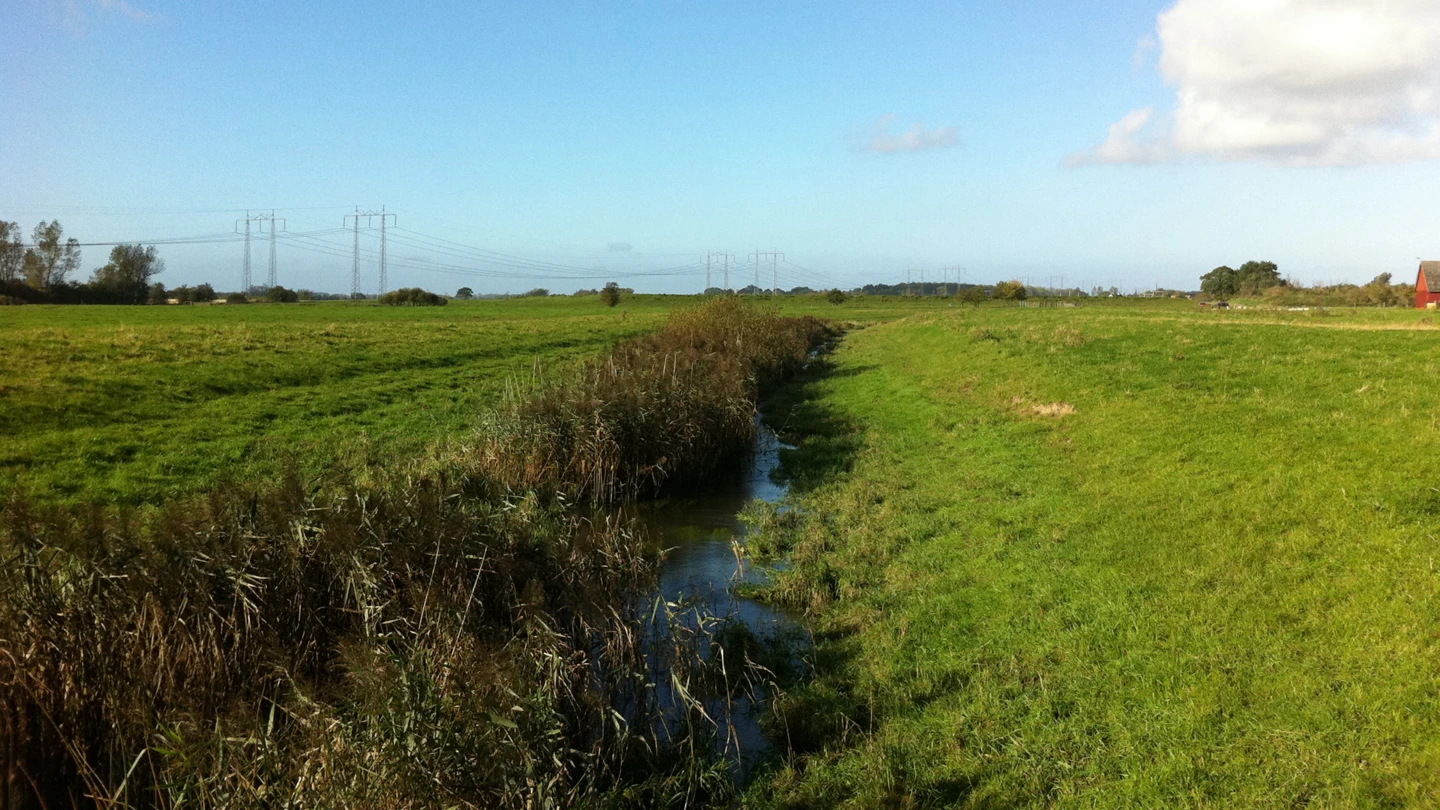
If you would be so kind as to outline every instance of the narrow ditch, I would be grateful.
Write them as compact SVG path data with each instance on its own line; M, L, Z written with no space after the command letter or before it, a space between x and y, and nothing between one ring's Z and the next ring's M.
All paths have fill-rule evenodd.
M757 417L755 445L747 463L716 480L703 490L652 502L637 514L652 544L662 555L655 600L660 609L652 615L649 630L653 638L669 638L676 625L704 640L739 631L767 649L779 651L790 667L801 667L800 655L811 643L799 616L775 605L741 595L737 586L764 584L767 572L745 560L742 550L748 528L741 514L753 502L777 503L786 496L789 486L774 480L781 450L788 447ZM773 749L762 727L770 687L765 678L749 682L738 697L727 692L698 699L714 727L713 753L726 762L736 783L744 784ZM659 687L665 723L677 722L682 699L668 679L665 663L652 659L652 676ZM745 677L744 667L728 661L726 667L736 679ZM709 661L716 653L715 643L699 653Z

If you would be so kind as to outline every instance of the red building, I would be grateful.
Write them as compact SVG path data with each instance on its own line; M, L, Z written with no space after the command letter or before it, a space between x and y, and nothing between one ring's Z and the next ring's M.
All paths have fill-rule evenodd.
M1425 309L1429 305L1440 307L1440 261L1421 261L1416 285L1415 304L1416 308Z

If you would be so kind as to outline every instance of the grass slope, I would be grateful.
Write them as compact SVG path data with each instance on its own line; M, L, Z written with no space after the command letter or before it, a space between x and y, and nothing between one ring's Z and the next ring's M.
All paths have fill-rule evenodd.
M920 315L851 334L835 357L836 371L789 405L789 428L812 436L788 459L807 518L769 520L769 541L791 545L794 567L780 577L775 595L809 606L818 621L820 678L788 699L779 712L796 753L772 782L752 792L754 804L782 807L1168 807L1413 806L1440 803L1440 572L1436 568L1440 506L1440 334L1421 313L1206 313L1162 303L1152 308L984 309Z

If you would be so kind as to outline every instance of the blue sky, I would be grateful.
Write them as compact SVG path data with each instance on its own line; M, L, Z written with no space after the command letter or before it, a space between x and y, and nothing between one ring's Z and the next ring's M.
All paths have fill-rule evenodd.
M1416 256L1440 256L1432 192L1440 178L1431 152L1263 152L1193 135L1179 91L1192 87L1249 111L1269 90L1210 81L1204 66L1159 64L1203 37L1227 1L1071 3L416 3L412 4L167 2L163 0L19 0L0 20L0 82L10 99L0 120L0 218L31 225L55 217L82 243L228 233L244 209L275 209L293 233L334 231L350 206L387 206L403 230L390 232L391 284L517 292L538 285L565 292L612 278L648 291L695 291L704 271L643 275L693 264L706 251L782 250L781 285L896 281L909 269L963 265L970 280L1065 278L1072 285L1196 287L1198 275L1218 264L1268 257L1300 281L1367 280L1379 272L1412 273ZM278 249L282 285L348 291L350 235L329 232L282 239ZM236 242L162 246L168 285L209 281L221 289L238 287L242 247ZM1135 147L1128 131L1106 137L1127 112L1152 109L1175 120L1173 132ZM524 258L509 265L483 261L476 248ZM533 261L593 269L596 280L574 270L534 270ZM1326 122L1326 132L1353 135L1364 122ZM374 232L365 232L366 278L372 287ZM85 248L85 271L104 263L105 247ZM263 276L267 246L255 245L257 276ZM1260 35L1273 20L1241 20Z

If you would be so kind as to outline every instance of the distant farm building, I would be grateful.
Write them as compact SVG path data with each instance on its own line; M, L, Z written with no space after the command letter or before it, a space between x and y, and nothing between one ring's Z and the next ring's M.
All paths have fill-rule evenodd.
M1425 309L1433 309L1440 305L1440 261L1422 261L1420 265L1416 284L1415 303L1416 308Z

